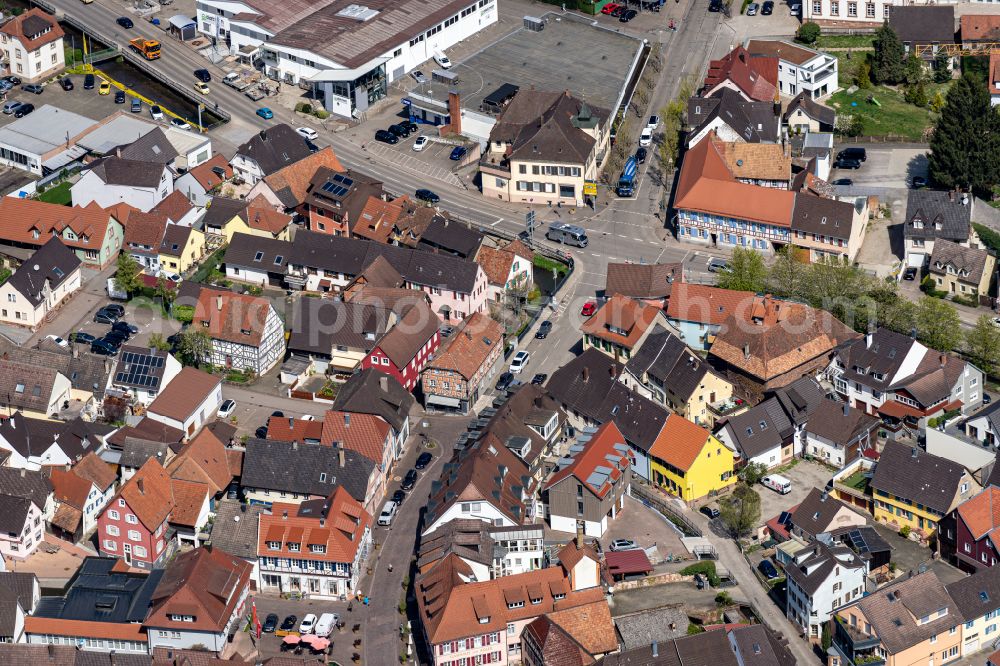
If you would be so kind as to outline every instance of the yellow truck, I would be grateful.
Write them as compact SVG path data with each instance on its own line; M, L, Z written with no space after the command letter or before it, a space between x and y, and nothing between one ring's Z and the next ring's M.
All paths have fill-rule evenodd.
M158 59L160 56L160 43L156 40L149 40L141 37L133 39L129 42L130 49L142 55L145 59L150 60Z

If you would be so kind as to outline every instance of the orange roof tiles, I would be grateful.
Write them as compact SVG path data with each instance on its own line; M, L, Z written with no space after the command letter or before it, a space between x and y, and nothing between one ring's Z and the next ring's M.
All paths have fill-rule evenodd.
M710 436L709 431L694 423L676 414L671 414L650 448L650 454L684 471L688 470L703 449Z
M246 294L237 294L231 291L207 288L202 288L191 324L193 328L206 331L211 338L255 347L260 345L271 306L267 299Z
M1000 526L1000 488L990 485L978 494L960 504L957 508L958 513L972 534L973 538L977 540L988 534L992 535Z
M50 635L136 641L146 644L147 639L146 634L142 625L137 623L100 622L94 621L70 620L32 616L24 617L24 630L26 634L39 635Z
M628 469L631 459L624 437L613 421L608 421L600 427L584 445L584 449L575 455L572 462L563 467L551 476L545 484L544 489L550 489L567 477L573 476L602 500L612 488L612 483L618 480ZM588 482L598 466L611 468L611 473L598 488Z
M178 190L174 190L172 193L162 200L150 210L153 212L165 215L171 222L176 223L182 219L186 214L192 210L193 206L184 194Z
M464 326L455 333L449 345L430 362L427 367L442 370L450 370L456 372L467 380L471 380L489 358L495 349L503 343L503 326L484 313L476 312L466 320Z
M729 169L712 133L687 152L682 163L675 198L675 208L757 222L783 227L790 227L794 204L795 193L791 191L748 184L737 181Z
M514 260L514 254L503 249L490 247L483 245L476 256L476 260L485 272L490 283L494 284L505 285L510 274L511 266Z
M366 530L371 524L371 518L342 486L338 486L333 495L329 498L325 525L320 525L320 515L298 516L300 505L274 502L270 514L261 514L257 552L261 556L281 556L296 552L307 552L310 544L325 545L325 553L309 552L309 559L333 562L353 562ZM290 551L287 544L292 536L296 540L292 541L301 544L298 551ZM280 547L276 550L269 548L268 542L280 542ZM318 538L325 538L324 542L318 542Z
M328 146L265 177L264 181L271 189L276 194L282 190L287 189L298 204L304 202L309 185L317 170L322 167L338 172L344 172L345 170L333 151L332 147Z
M163 238L168 222L167 214L151 211L147 213L137 211L129 214L128 221L124 235L124 242L129 245L147 246L150 252L158 252L160 244Z
M83 249L95 249L102 245L107 234L111 214L93 202L85 207L72 207L13 197L1 197L0 202L0 239L33 245L43 245L55 232L68 247ZM66 239L63 233L69 227L77 237L73 240Z
M225 175L225 179L230 179L233 175L233 171L225 156L220 153L216 153L212 158L188 171L207 193L222 183L223 179L212 169L222 169Z
M971 40L994 41L1000 41L1000 15L964 15L960 17L960 37L963 42Z
M179 454L168 465L168 471L173 478L208 483L213 494L218 493L225 489L232 481L233 475L229 468L226 447L210 430L204 429L191 440Z
M174 478L170 480L173 497L173 506L170 516L170 523L187 527L196 527L209 493L209 487L204 483Z
M385 201L375 196L369 197L356 222L352 234L359 237L380 242L387 242L392 234L394 227L404 212L404 207L408 200L405 195L392 201Z
M576 606L568 609L556 610L547 614L548 618L564 630L592 656L617 651L618 643L615 628L607 601L602 600Z
M323 429L323 422L321 421L290 417L272 417L268 420L267 429L267 439L290 442L303 442L307 440L313 440L320 441Z
M60 468L51 468L49 479L53 487L53 492L56 500L82 510L93 485L91 481L83 478L72 471L68 471Z
M185 421L221 382L219 378L192 367L184 367L150 405L147 411L178 421Z
M792 177L791 171L792 161L782 145L778 144L724 142L714 136L709 139L716 142L716 147L726 162L728 168L735 178L781 181L789 181Z
M711 60L704 84L706 93L725 81L731 81L741 92L752 100L771 102L777 97L778 69L778 59L774 57L754 57L742 46L738 46L720 60Z
M291 216L276 210L263 196L260 195L250 202L247 208L239 213L240 217L244 220L251 229L262 230L276 236L286 229L292 221Z
M147 529L152 531L159 527L168 517L173 507L173 496L170 478L158 461L151 458L120 488L116 497L124 499L132 512ZM107 506L114 506L114 501Z
M0 32L18 40L26 51L31 52L46 44L63 38L65 34L55 17L38 8L32 8L12 18L0 28ZM28 32L33 34L26 34L25 27L26 21L29 27ZM34 26L41 27L43 23L47 26L43 31ZM29 23L28 19L35 19Z
M73 466L73 472L79 476L93 482L96 487L102 492L109 488L117 478L115 470L111 465L105 462L92 451L85 456Z
M345 449L354 451L380 465L383 461L390 430L389 424L378 417L370 414L352 413L330 410L325 415L322 423L316 422L321 428L321 443L328 446L338 445Z
M678 283L673 286L666 310L668 318L672 320L697 322L712 325L720 325L732 314L750 309L755 294L753 292L728 290L710 286L686 283Z
M609 299L600 309L580 327L583 333L632 349L655 319L660 309L654 306L617 294Z

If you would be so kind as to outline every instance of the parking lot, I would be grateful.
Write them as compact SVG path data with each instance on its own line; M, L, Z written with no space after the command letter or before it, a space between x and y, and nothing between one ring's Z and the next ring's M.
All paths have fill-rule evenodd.
M617 519L609 521L609 526L605 534L600 540L603 549L609 549L612 542L617 539L631 539L644 549L655 546L661 560L665 559L672 555L678 556L686 552L680 540L680 535L675 528L659 515L630 496L626 496L624 509ZM563 533L557 533L564 539L568 537Z
M421 129L416 133L404 138L400 138L397 144L389 144L373 140L376 128L384 129L407 118L394 113L395 107L390 110L378 117L382 124L371 126L372 138L365 146L367 151L384 156L391 156L392 160L403 167L423 173L433 178L453 183L459 181L452 171L462 162L450 160L450 155L456 144L439 139L435 127L420 124ZM417 136L425 136L428 140L426 145L420 152L413 149Z
M846 178L850 179L857 185L872 185L889 188L905 188L910 186L915 175L927 179L928 171L928 160L926 148L895 147L867 147L867 160L863 162L859 169L832 169L830 177L831 181ZM842 150L846 145L836 146L835 152Z
M310 613L318 617L324 613L337 613L346 626L333 630L329 637L332 643L327 654L341 663L348 663L354 650L353 641L360 637L360 630L356 635L353 631L354 625L363 621L360 617L355 619L354 614L347 611L348 602L306 599L301 601L270 596L259 596L255 598L259 620L263 624L270 613L278 615L279 628L284 619L293 614L296 618L294 627L296 632L303 618ZM266 660L272 657L294 654L294 649L285 651L282 644L283 638L272 633L263 633L257 645L260 652L259 659ZM300 652L304 655L310 655L311 651L307 647Z
M792 488L788 494L782 495L764 486L759 484L754 488L761 497L761 512L759 524L763 525L766 521L802 502L811 490L815 488L824 489L833 473L830 469L818 463L804 460L800 460L795 466L779 474L791 480Z

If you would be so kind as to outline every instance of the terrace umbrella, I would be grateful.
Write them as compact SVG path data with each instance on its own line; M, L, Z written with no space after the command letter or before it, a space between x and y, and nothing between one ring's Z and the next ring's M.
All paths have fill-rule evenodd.
M301 643L312 645L319 637L313 634L307 634L300 637Z
M330 642L327 638L317 637L311 644L312 649L316 651L321 651L325 650L330 646Z
M297 645L301 641L301 637L297 635L286 635L283 640L283 643L287 645Z

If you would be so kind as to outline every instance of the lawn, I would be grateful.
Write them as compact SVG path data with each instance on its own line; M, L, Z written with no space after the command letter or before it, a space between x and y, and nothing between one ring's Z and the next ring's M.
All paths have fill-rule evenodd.
M873 47L874 37L873 33L863 35L821 35L814 44L810 45L813 48L819 49L830 48L863 48L870 49Z
M841 483L846 486L853 488L859 491L864 491L869 482L863 471L859 471L843 479Z
M71 182L65 181L57 185L49 188L37 195L38 200L49 203L68 206L71 205L71 191L70 193Z
M904 101L902 93L885 87L876 87L868 90L859 90L849 95L845 89L831 96L828 103L838 114L856 113L862 117L864 125L863 136L894 136L917 142L924 140L924 131L933 124L935 114L926 108L919 108ZM882 105L880 107L866 101L870 94ZM936 86L928 86L928 96L933 96Z

